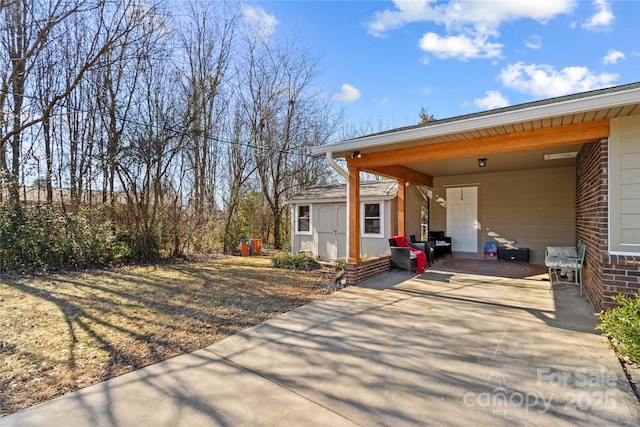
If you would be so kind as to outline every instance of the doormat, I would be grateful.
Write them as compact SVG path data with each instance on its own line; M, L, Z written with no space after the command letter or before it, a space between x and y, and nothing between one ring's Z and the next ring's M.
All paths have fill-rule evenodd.
M437 261L436 267L441 267L451 271L485 275L489 275L501 277L520 278L535 276L548 273L547 269L544 265L527 264L523 262L503 261L492 261L468 259L460 259L450 258Z

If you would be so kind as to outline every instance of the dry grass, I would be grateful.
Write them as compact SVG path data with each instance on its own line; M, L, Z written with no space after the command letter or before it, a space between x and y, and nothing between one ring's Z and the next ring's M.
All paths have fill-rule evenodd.
M229 257L207 262L130 268L105 271L13 278L0 278L0 415L8 414L60 395L180 354L200 349L232 334L323 296L316 288L319 283L328 281L333 276L328 269L311 272L296 272L271 268L269 258L245 258Z

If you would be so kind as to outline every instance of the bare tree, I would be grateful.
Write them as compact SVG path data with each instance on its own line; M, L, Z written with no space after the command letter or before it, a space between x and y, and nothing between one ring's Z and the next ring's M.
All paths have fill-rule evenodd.
M75 89L89 71L99 65L102 58L117 43L134 29L140 20L140 9L134 0L124 0L113 2L106 2L98 0L10 0L0 2L0 18L4 23L0 36L2 43L0 54L10 67L3 72L0 93L0 109L2 113L0 127L3 131L0 137L0 165L4 178L8 183L11 204L19 204L19 172L21 156L21 138L23 131L48 119L55 106ZM30 82L31 72L43 50L59 35L63 22L79 15L91 23L89 33L84 36L88 39L87 47L75 60L78 65L76 73L52 92L46 103L39 108L25 105L25 100L33 100ZM6 155L8 145L11 150L11 161L10 166ZM11 121L11 126L7 126L7 121ZM8 119L4 116L10 111Z
M132 20L131 29L106 49L98 61L99 67L95 72L98 85L101 89L98 93L98 108L100 112L102 127L106 135L100 141L100 150L102 162L103 182L103 203L113 206L115 202L115 185L118 166L117 162L123 142L123 137L128 128L136 128L135 123L131 122L130 112L139 106L134 105L134 96L141 75L140 71L149 54L148 48L152 43L149 39L155 39L161 37L161 33L148 25L148 21L154 19L154 11L140 3L136 3L126 18Z
M333 128L331 115L316 114L316 109L326 108L320 95L314 91L312 85L317 76L317 62L298 45L290 44L279 46L267 40L247 38L248 64L246 68L244 97L245 115L251 126L251 141L263 196L271 211L273 220L273 243L276 248L282 248L282 231L286 197L302 185L307 186L317 182L326 171L325 167L309 159L309 146L324 143Z
M248 136L247 125L242 108L238 107L233 118L230 135L232 140L227 144L226 159L226 197L223 197L224 207L223 240L223 253L229 253L236 247L242 232L241 228L242 222L238 215L240 205L243 197L246 193L248 185L256 168L252 160L252 148L246 141Z
M181 150L184 138L180 138L180 125L181 116L172 89L176 89L175 83L175 73L168 71L168 58L162 58L157 55L148 55L146 60L140 64L139 89L136 94L137 113L136 122L140 124L125 138L126 142L122 148L118 158L116 170L128 202L128 207L124 214L129 216L133 240L132 244L137 249L140 260L152 260L158 255L161 242L170 238L165 239L167 227L160 226L166 220L165 213L170 207L171 202L168 183L171 178L171 166ZM158 48L157 42L153 45Z
M184 23L181 27L180 37L182 42L184 74L182 91L186 100L188 128L190 133L190 146L186 153L191 170L192 198L195 231L208 224L210 215L215 209L215 192L217 181L218 160L220 156L218 141L222 131L222 121L228 113L230 97L225 94L225 80L231 80L229 72L239 14L237 4L222 2L208 2L190 1Z

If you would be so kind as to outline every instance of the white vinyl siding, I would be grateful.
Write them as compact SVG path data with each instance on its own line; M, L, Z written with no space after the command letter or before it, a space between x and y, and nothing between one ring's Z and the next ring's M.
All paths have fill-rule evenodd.
M640 117L636 115L624 118L611 120L611 134L609 144L610 197L609 202L609 220L610 228L609 232L610 240L609 245L611 253L620 254L635 254L640 253Z

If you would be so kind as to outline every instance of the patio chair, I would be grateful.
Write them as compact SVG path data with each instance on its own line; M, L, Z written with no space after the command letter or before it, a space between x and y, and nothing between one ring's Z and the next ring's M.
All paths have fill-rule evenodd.
M409 274L417 269L417 256L413 253L409 247L400 247L396 246L395 239L389 239L392 267L408 270Z
M586 243L579 241L577 247L547 247L545 258L545 264L549 272L549 278L551 283L550 290L556 285L561 284L574 284L579 286L581 295L583 294L582 273L582 268L584 261L586 250ZM562 275L566 275L567 279L563 279Z
M427 267L426 249L426 245L417 243L410 245L404 236L395 236L389 240L392 265L399 268L407 269L410 276L412 271L416 271L416 274L421 274L423 270Z
M433 247L433 243L430 241L420 241L416 239L415 235L410 235L410 244L419 249L424 251L427 256L428 265L433 265L435 258L435 251ZM419 246L424 244L424 249Z
M432 245L435 251L435 258L443 257L447 254L452 255L452 251L451 247L452 245L452 241L451 237L445 236L444 231L429 231L429 240L433 242Z

